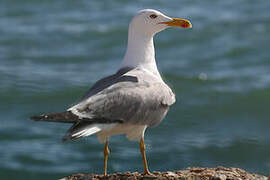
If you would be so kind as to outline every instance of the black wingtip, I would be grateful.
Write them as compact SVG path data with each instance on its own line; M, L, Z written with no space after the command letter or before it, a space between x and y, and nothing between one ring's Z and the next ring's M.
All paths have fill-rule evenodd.
M61 139L63 143L64 142L65 142L71 139L71 137L67 135L66 135Z
M31 116L30 119L34 121L39 121L43 119L45 117L43 115L40 115L36 116Z
M71 135L68 135L64 136L61 140L63 141L61 142L66 142L71 140L72 141L78 140L80 138L78 137L72 137Z

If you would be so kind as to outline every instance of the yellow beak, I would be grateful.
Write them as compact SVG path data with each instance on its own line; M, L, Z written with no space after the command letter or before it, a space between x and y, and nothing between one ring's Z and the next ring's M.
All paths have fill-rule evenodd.
M161 22L158 24L166 24L170 27L178 27L187 28L191 28L192 26L191 22L188 20L184 19L172 18L174 20L165 22Z

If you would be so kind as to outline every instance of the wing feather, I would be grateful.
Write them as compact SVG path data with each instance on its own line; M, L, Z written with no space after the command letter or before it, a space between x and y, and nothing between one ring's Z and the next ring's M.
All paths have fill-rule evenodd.
M68 109L75 114L81 117L102 118L120 119L125 123L129 123L147 125L151 126L156 125L162 120L168 111L168 107L175 102L175 97L173 93L169 87L162 81L153 81L153 77L149 77L144 74L141 77L141 73L136 72L132 74L139 81L118 81L109 86L95 94L87 98L78 104Z

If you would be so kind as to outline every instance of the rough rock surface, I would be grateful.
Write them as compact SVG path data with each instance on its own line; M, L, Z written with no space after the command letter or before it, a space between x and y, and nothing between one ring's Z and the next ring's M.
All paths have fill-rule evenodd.
M145 175L145 176L137 172L132 172L110 174L106 176L94 174L77 174L66 177L60 180L168 180L223 180L270 180L270 176L268 179L266 176L255 174L251 174L241 169L237 168L227 168L223 167L209 168L191 167L193 168L189 168L182 170L175 171L159 172L153 172L153 176L149 176Z

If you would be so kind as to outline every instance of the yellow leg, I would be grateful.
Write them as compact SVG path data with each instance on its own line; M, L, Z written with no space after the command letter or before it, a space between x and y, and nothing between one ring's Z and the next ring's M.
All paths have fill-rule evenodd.
M110 153L109 146L108 148L109 140L107 140L105 144L104 151L104 176L108 175L107 174L107 163L108 157Z
M140 150L141 152L144 165L144 171L143 175L153 175L152 172L151 174L148 168L146 157L145 152L145 148L143 136L140 141Z

